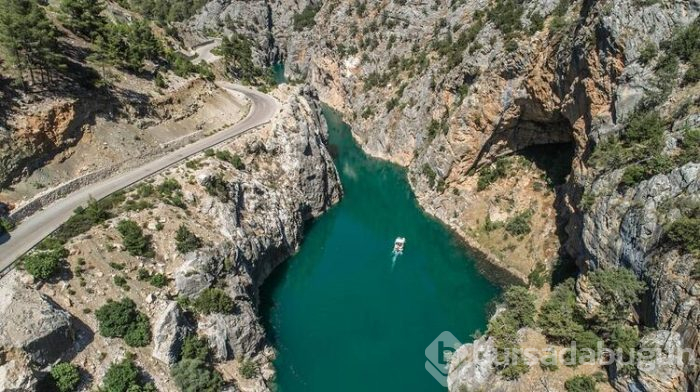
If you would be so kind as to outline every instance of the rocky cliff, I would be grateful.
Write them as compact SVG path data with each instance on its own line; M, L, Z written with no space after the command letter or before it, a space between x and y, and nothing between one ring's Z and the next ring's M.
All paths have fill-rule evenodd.
M406 166L421 206L450 226L491 261L525 282L543 262L548 270L569 269L574 264L583 272L603 268L629 268L651 288L637 311L637 324L659 329L658 335L697 351L697 277L697 254L668 239L668 229L680 218L697 219L698 176L695 134L697 126L697 58L692 53L698 42L697 27L700 3L696 1L459 1L446 2L390 1L338 1L324 2L320 8L291 2L270 2L267 33L275 37L274 59L283 59L289 78L305 80L319 89L321 99L342 112L353 127L354 136L368 153ZM697 387L697 371L688 365L684 371L626 376L611 373L612 384L621 390L668 390ZM457 376L451 389L475 386ZM227 7L242 10L257 2L233 2ZM289 26L288 10L302 7ZM650 334L643 339L659 342Z
M267 341L258 316L258 288L271 271L299 248L306 223L324 212L340 199L342 191L335 167L326 149L327 129L315 91L307 87L286 87L273 92L283 105L270 124L241 136L215 150L209 151L140 184L116 197L117 202L110 209L111 219L66 242L67 255L66 266L58 276L42 284L34 284L26 272L14 272L3 278L3 308L11 315L0 327L4 355L0 367L0 384L7 388L31 389L57 361L70 361L91 376L83 378L83 386L100 387L110 365L130 357L161 391L177 390L170 368L182 359L183 344L188 337L198 336L206 342L213 365L222 376L229 390L264 391L272 387L274 351ZM144 347L129 347L123 339L103 337L95 312L110 299L118 300L125 297L131 299L149 320L152 342ZM136 222L147 235L151 253L146 256L132 256L119 240L118 224L125 220ZM201 293L223 290L232 301L230 311L196 311ZM180 227L186 227L197 245L186 249L177 246ZM153 283L152 276L162 276L165 283Z

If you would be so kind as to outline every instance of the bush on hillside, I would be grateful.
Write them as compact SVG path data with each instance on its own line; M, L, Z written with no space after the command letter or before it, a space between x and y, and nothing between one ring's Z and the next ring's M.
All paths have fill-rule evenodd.
M61 362L52 367L50 374L51 380L53 384L58 392L70 392L75 391L81 379L80 372L76 366L67 362Z
M533 286L537 288L542 288L548 279L547 272L547 268L545 264L541 262L537 262L534 269L528 274L528 282L529 286Z
M211 359L211 355L208 343L205 338L201 338L195 335L188 335L185 339L182 346L180 356L181 359L195 359L205 363L208 363Z
M477 191L481 191L487 189L492 184L499 180L508 176L511 165L511 160L508 158L498 158L495 163L485 167L480 170L477 185Z
M609 331L616 322L624 322L628 317L631 307L639 303L641 294L646 290L646 285L636 277L636 276L631 270L624 268L617 268L613 269L599 269L589 274L590 282L599 294L602 301L600 310L596 315L596 322L601 331Z
M45 281L51 279L59 270L64 260L68 255L68 251L63 247L61 243L54 238L48 237L43 241L32 251L22 259L22 264L25 270L36 279Z
M122 220L117 226L118 231L121 235L123 240L123 244L126 250L133 256L138 256L153 257L154 253L151 247L150 238L144 235L143 231L137 223L131 220Z
M86 232L96 225L104 222L112 216L111 211L116 205L124 201L124 196L122 192L117 192L111 196L101 200L90 199L86 207L79 207L74 210L74 213L53 235L56 239L63 243L76 236Z
M219 373L211 368L205 363L197 359L183 359L172 367L171 374L175 383L182 392L219 392L224 385L224 381Z
M106 304L97 310L95 314L98 321L100 334L106 337L118 337L123 338L128 345L134 347L142 347L148 345L151 340L151 333L149 320L146 315L137 310L135 303L131 299L125 298L118 302L109 299Z
M250 359L246 359L241 362L239 369L240 374L246 379L251 379L257 375L259 371L259 367L258 367L257 363Z
M128 354L126 358L118 362L113 363L107 371L103 379L102 392L158 392L153 384L144 381L140 370L135 363L132 355Z
M199 249L202 245L202 240L193 233L183 224L178 228L176 235L176 248L179 252L183 254Z
M509 313L517 323L517 328L528 327L534 326L535 322L536 309L535 304L535 296L522 286L517 286L510 286L504 294L504 302Z
M218 288L208 288L201 293L193 303L194 308L197 312L205 314L218 313L227 314L233 312L235 305L233 299L222 290Z
M245 166L240 155L236 154L232 154L229 150L219 150L215 152L215 156L219 159L223 161L227 162L231 164L238 170L244 170Z
M594 378L590 376L586 375L578 375L568 379L565 383L565 388L567 392L593 392L597 391L596 382Z
M533 211L528 209L512 217L507 220L505 226L505 230L509 233L516 236L521 236L531 233L531 228L530 224Z
M666 231L666 235L672 244L681 247L684 251L699 254L700 252L700 218L696 217L681 217L669 225Z
M555 287L549 299L541 306L539 316L537 321L543 332L549 339L557 343L563 344L567 344L573 340L577 334L583 332L584 328L582 316L576 304L576 296L574 290L574 280L570 279Z
M308 4L301 13L295 14L293 17L293 26L295 31L301 31L305 29L312 28L315 24L315 16L318 12L322 6L318 5Z

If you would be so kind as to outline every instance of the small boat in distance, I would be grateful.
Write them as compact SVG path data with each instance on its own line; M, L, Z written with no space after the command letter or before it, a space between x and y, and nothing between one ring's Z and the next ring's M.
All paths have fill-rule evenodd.
M405 238L401 237L397 237L395 241L393 252L395 255L399 255L403 253L405 242Z

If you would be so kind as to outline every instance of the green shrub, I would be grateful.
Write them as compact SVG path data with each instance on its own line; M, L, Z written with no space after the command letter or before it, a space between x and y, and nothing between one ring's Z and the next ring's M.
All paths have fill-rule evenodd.
M497 371L505 378L509 380L513 380L517 379L523 374L527 372L528 368L522 357L518 344L517 332L519 323L508 310L507 310L495 316L489 321L487 332L494 340L494 345L496 349L498 366Z
M570 279L555 287L549 299L541 306L539 316L537 321L543 332L549 339L557 343L563 344L567 344L573 340L577 334L584 331L583 318L576 304L576 296L574 290L574 280Z
M148 183L144 183L142 184L141 184L137 187L136 192L139 197L148 197L152 196L155 192L155 190L154 186Z
M181 186L178 181L172 178L167 178L157 186L157 191L162 196L168 196L172 194L177 191L181 190Z
M597 352L598 344L602 341L593 331L583 331L575 333L574 340L576 344L575 349L568 350L566 354L566 364L575 367L584 363L587 359L589 362L592 358L590 356L592 352Z
M556 355L549 355L542 357L539 362L540 368L546 371L553 371L551 372L558 370L558 366L557 364L558 360Z
M202 240L193 233L183 224L178 228L176 235L176 248L180 253L184 254L198 249L202 246Z
M147 316L137 310L135 303L127 297L118 302L110 300L94 313L98 321L100 334L106 337L118 337L123 338L128 345L134 347L142 347L149 344L151 339L150 324Z
M227 162L231 164L238 170L245 170L245 165L243 162L241 157L237 154L233 154L227 150L219 150L215 153L217 158L223 161Z
M487 11L487 15L489 19L503 34L508 35L522 30L521 17L524 11L523 3L515 0L497 0L490 10Z
M123 244L126 250L133 256L138 256L153 257L154 253L151 247L150 238L145 236L140 226L135 222L131 220L122 220L117 226L117 230L121 235L123 240Z
M37 245L35 249L22 258L22 263L26 271L31 274L34 278L45 281L53 277L59 270L64 260L68 255L68 251L63 246L61 242L52 237L48 237Z
M219 373L212 369L203 362L197 359L183 359L172 367L171 374L175 383L182 392L219 392L224 385L223 379Z
M590 376L586 375L578 375L568 379L565 383L565 388L567 392L593 392L597 391L596 382L594 378Z
M689 128L684 130L683 139L681 145L682 149L679 155L679 160L678 164L683 165L690 162L700 162L700 128Z
M641 143L652 142L654 146L660 146L665 128L665 124L658 111L636 111L629 119L626 123L625 129L622 135L623 140L630 143Z
M162 273L158 273L153 275L149 278L149 283L153 286L159 288L161 288L167 285L168 281L167 277L163 274Z
M76 236L86 232L96 225L104 222L112 216L111 211L117 204L123 202L124 198L123 193L119 192L100 201L90 199L86 207L79 207L74 210L74 214L53 234L55 238L63 243Z
M246 359L241 362L239 369L241 375L246 379L250 379L254 377L258 374L259 368L257 364L253 361L249 359Z
M528 274L528 284L537 288L542 288L547 281L548 277L546 276L547 269L545 264L541 262L537 262L534 269Z
M427 177L428 184L430 188L434 188L437 175L437 174L428 163L424 163L422 167L422 174Z
M62 392L70 392L75 391L81 379L80 372L76 366L67 362L61 362L52 367L50 372L51 380L57 391Z
M123 287L127 285L127 279L122 275L115 275L113 279L115 285L120 286L118 287Z
M700 253L700 218L696 217L681 217L669 225L666 231L666 235L672 244L680 247L684 250L696 254Z
M647 178L647 174L642 165L638 164L634 164L627 167L624 172L621 178L621 185L628 187L638 183L642 181Z
M216 197L223 203L227 203L230 199L228 183L224 179L223 175L219 173L214 176L209 177L207 181L204 185L206 190L209 195Z
M319 5L308 4L301 13L295 14L293 17L293 26L295 31L301 31L305 29L311 28L315 26L315 22L314 18L322 6Z
M642 48L640 51L639 60L642 64L648 64L656 58L658 54L658 49L656 45L653 41L648 41Z
M188 335L185 339L182 346L180 355L181 359L193 359L198 360L202 362L207 363L211 360L211 355L207 340L199 337L195 335Z
M141 372L133 360L133 355L128 354L126 358L119 362L113 363L107 371L104 377L101 390L104 392L158 392L153 384L145 382L141 376Z
M7 232L11 232L15 227L14 223L9 219L5 217L0 217L0 236Z
M679 58L684 61L689 61L696 53L700 52L700 18L696 18L692 23L684 28L678 29L669 40L662 44L662 48L666 49L671 54Z
M684 76L683 83L686 84L690 84L697 83L700 79L700 54L696 54L695 53L688 64L688 68Z
M535 322L536 309L535 306L535 296L524 287L520 286L510 286L504 294L504 301L507 311L516 322L517 328L528 327L534 326Z
M508 176L511 165L511 159L503 157L497 159L494 163L481 169L479 172L479 176L477 186L477 191L481 191L487 189L492 184L499 180Z
M207 288L196 299L193 304L195 310L203 314L220 313L225 314L233 312L234 308L234 300L222 290L218 288Z
M638 329L628 325L617 324L612 328L612 332L609 339L609 347L614 350L621 350L625 358L623 359L628 360L631 356L634 350L639 346L640 338Z
M634 273L630 270L625 268L617 268L613 269L599 269L589 274L589 278L592 285L599 294L602 300L601 308L596 317L599 328L604 331L608 331L613 326L615 322L623 322L627 319L631 307L640 301L640 295L646 290L646 286L642 281L638 280Z
M441 120L432 119L428 127L428 138L431 140L440 133L447 134L449 127L447 121Z
M512 217L507 220L505 226L505 230L509 233L516 236L521 236L531 233L531 228L530 223L533 211L529 209Z
M35 250L23 258L23 265L26 271L35 278L41 280L47 281L51 278L59 271L63 258L61 254L53 251L43 251Z

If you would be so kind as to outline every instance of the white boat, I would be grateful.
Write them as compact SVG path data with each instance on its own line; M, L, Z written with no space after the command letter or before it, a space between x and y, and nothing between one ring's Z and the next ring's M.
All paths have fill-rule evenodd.
M405 238L401 237L397 237L395 241L393 252L395 254L402 254L404 249L405 242Z

